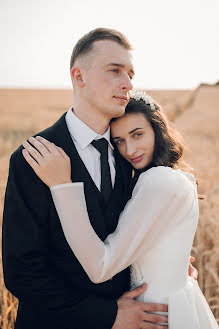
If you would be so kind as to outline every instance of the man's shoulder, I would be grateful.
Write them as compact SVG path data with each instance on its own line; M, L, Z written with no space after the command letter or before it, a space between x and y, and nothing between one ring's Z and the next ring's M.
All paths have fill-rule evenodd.
M65 117L66 113L64 113L54 124L39 132L35 133L32 137L41 136L52 142L54 141L54 140L57 136L57 129L61 129L61 127L64 123L65 121ZM10 161L14 161L18 162L22 161L23 163L24 159L22 154L23 146L21 145L11 154ZM31 137L30 135L29 137Z

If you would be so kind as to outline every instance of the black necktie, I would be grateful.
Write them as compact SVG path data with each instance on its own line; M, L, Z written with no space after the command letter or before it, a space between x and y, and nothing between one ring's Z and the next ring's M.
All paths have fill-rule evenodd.
M101 156L101 192L103 195L105 202L107 203L110 197L112 190L112 185L111 178L110 169L108 161L108 141L104 138L102 138L98 140L94 140L91 144L100 152Z

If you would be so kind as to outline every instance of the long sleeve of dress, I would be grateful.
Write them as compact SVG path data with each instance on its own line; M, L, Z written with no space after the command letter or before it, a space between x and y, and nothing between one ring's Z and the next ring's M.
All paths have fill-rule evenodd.
M77 183L58 185L51 188L52 195L61 223L66 238L73 252L80 262L92 282L98 283L103 282L109 279L119 272L131 265L140 254L150 249L159 239L161 235L168 231L170 225L177 225L189 212L196 202L197 196L196 186L195 182L188 178L180 171L172 169L168 167L155 167L141 174L132 194L132 199L128 201L123 211L120 215L118 224L116 229L103 243L97 236L90 223L87 211L83 188L83 183Z

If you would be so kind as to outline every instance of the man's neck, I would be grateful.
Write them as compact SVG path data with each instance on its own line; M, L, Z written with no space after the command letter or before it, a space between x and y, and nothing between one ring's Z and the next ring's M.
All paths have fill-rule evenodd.
M78 106L74 106L72 109L72 110L77 117L89 127L97 133L101 135L102 135L105 133L109 126L109 119L107 119L97 113L93 113L93 111L89 111L89 110L85 112L84 109L80 109Z

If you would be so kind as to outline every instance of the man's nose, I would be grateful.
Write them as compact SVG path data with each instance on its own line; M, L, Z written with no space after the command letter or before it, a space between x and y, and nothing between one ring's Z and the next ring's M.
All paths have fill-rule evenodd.
M122 89L124 89L128 91L132 90L133 89L133 85L132 84L131 79L128 74L126 76L125 74L122 84Z

